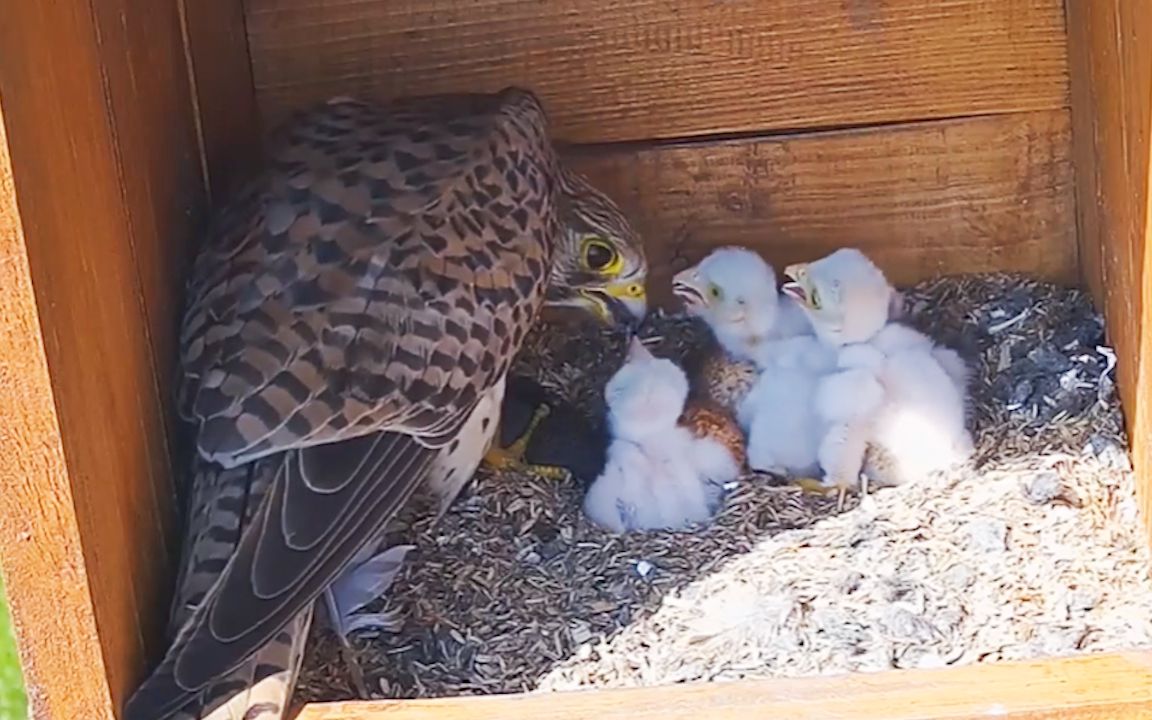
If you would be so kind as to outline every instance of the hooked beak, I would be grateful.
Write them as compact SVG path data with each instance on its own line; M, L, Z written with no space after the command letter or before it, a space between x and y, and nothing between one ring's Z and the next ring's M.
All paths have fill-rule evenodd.
M682 271L674 276L672 282L672 294L681 301L689 312L707 305L707 298L701 287L701 279L697 268L693 267Z
M805 307L809 307L809 296L807 279L808 275L808 263L797 263L786 267L783 274L792 281L783 284L781 291Z
M647 296L643 280L632 278L627 280L614 281L601 287L580 289L579 293L592 313L604 324L632 328L640 324L646 315L647 309Z

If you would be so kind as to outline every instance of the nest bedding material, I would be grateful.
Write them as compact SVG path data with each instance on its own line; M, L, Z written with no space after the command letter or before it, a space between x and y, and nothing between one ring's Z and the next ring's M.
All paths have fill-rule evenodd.
M396 527L396 539L417 546L384 608L396 618L395 631L357 637L355 653L373 696L410 698L818 674L969 663L1152 646L1152 585L1113 377L1114 356L1103 343L1103 324L1084 294L1008 274L939 279L905 292L911 323L961 352L972 369L970 424L978 445L973 464L948 475L850 500L837 516L835 502L759 476L741 481L712 525L699 531L615 536L594 529L580 513L581 487L520 474L495 475L485 469L436 526L416 508ZM603 412L602 388L621 360L624 340L584 327L548 326L534 333L518 367L597 417ZM301 678L300 693L306 700L339 699L353 695L338 644L319 629ZM706 337L698 322L655 316L642 330L656 353L681 359Z

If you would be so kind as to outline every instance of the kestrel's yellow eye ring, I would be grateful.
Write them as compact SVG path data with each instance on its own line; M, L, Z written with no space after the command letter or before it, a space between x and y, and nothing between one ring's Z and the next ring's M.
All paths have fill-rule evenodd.
M813 309L817 310L821 310L821 303L819 294L816 288L811 288L809 295L809 302Z
M721 289L718 285L714 284L709 284L709 293L712 298L716 300L720 300L723 294Z
M592 236L585 239L582 252L582 261L586 269L606 275L613 276L619 274L623 267L623 259L614 247L603 239L597 236Z

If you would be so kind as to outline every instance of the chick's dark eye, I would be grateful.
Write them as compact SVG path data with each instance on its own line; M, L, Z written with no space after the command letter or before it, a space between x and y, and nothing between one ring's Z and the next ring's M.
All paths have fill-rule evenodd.
M615 250L606 244L598 241L593 241L588 244L585 252L585 262L589 269L598 271L603 270L610 266L615 261L616 255Z

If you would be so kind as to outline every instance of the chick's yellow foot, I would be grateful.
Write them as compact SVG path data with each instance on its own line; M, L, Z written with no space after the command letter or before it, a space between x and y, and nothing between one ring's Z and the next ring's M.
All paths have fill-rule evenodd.
M791 480L792 484L798 486L803 492L825 496L835 494L837 499L836 512L842 512L846 506L848 494L853 488L844 484L830 484L820 479L811 477L798 477Z
M548 416L550 409L547 405L540 405L535 411L524 433L516 440L506 447L500 447L495 440L484 457L484 462L494 469L500 471L509 471L516 470L532 473L547 479L560 480L567 478L567 472L563 467L533 464L524 461L524 456L532 436L542 420Z
M820 479L812 477L798 477L791 480L792 484L797 485L803 492L822 495L827 495L834 491L835 487L830 487L824 484Z

